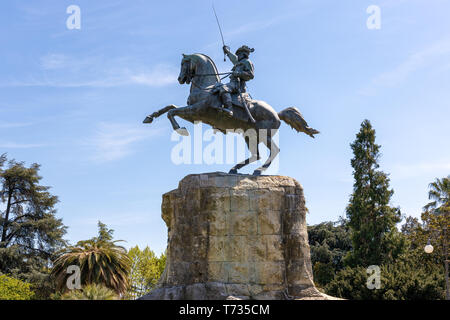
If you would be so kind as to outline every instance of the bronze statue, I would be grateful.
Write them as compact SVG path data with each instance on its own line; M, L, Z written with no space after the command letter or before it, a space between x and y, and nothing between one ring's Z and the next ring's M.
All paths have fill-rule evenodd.
M319 131L309 127L297 108L289 107L278 113L268 104L264 101L251 99L245 89L245 82L253 78L253 65L248 59L248 54L253 51L247 47L242 47L236 53L236 58L225 45L224 50L234 65L229 84L222 85L215 63L208 56L201 54L183 55L180 73L178 79L180 84L191 84L188 106L182 107L170 105L153 113L145 118L144 123L150 123L156 118L166 113L174 129L181 135L190 135L185 127L180 127L174 117L177 116L190 122L201 121L226 134L228 130L235 130L240 129L244 131L254 129L256 133L257 142L256 146L250 146L248 135L245 140L252 156L234 167L228 172L235 175L242 167L260 159L258 148L258 143L262 142L270 149L270 155L264 165L254 171L253 175L259 175L268 168L280 150L272 140L280 125L280 119L287 123L298 132L304 132L313 138Z
M233 116L232 109L232 100L231 95L232 93L241 95L241 94L246 92L246 82L254 78L254 68L253 63L249 59L250 52L254 52L254 49L245 45L240 47L234 55L230 50L229 47L224 45L223 48L224 52L229 58L229 59L234 65L231 71L230 78L230 82L227 84L217 83L216 88L213 92L214 94L217 90L219 93L226 112L229 116ZM246 104L243 107L248 108ZM255 122L253 118L251 122Z

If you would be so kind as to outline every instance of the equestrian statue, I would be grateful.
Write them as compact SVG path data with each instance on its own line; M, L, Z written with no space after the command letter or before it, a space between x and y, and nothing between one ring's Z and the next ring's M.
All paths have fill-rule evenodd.
M234 55L225 44L223 50L234 65L231 73L227 73L230 77L229 83L223 85L219 73L213 60L206 55L197 53L188 55L183 54L178 82L182 84L191 84L189 96L187 100L187 106L181 107L169 105L147 116L143 122L150 123L156 118L166 113L175 131L181 135L188 136L189 134L185 127L180 127L175 118L176 116L192 123L199 121L210 125L216 130L225 134L231 132L239 132L244 133L248 131L255 132L256 144L251 142L249 136L244 134L244 138L251 155L249 158L235 165L228 173L235 174L243 167L260 159L258 145L261 141L270 151L269 157L262 167L255 170L253 175L261 175L263 171L267 169L280 150L274 142L273 138L280 126L282 119L298 132L303 132L313 138L319 131L309 127L299 110L294 107L289 107L278 113L266 102L252 99L246 90L246 82L254 78L254 65L249 59L249 54L255 50L245 46L240 47Z

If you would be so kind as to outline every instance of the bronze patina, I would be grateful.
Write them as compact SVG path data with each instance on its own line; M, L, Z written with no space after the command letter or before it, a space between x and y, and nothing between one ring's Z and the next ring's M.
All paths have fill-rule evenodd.
M179 107L172 105L167 106L151 114L145 118L144 123L150 123L156 118L166 113L174 129L181 135L190 135L185 127L180 127L175 118L177 116L192 123L199 121L210 125L215 129L224 133L240 130L244 132L250 131L255 132L257 143L252 145L249 136L244 134L245 140L251 154L249 158L235 165L228 173L235 173L243 167L260 159L258 144L261 142L269 148L270 154L264 165L254 171L253 175L259 175L268 168L280 150L274 142L273 138L280 126L282 119L298 132L303 132L312 137L320 132L308 126L298 108L292 107L287 108L278 113L267 103L261 100L252 100L246 91L245 82L254 78L254 67L248 56L254 50L244 45L237 50L235 54L231 53L228 47L224 46L224 51L234 65L230 77L229 83L225 84L221 83L220 75L213 60L206 55L197 53L188 55L183 54L180 73L178 78L179 84L191 84L189 96L187 100L187 106Z

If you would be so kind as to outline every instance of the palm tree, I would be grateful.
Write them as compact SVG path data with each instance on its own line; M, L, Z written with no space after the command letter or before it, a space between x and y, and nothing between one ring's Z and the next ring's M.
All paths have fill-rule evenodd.
M67 293L61 296L61 300L117 300L118 298L117 294L112 290L104 286L96 284L91 284L83 287L82 290L74 290Z
M128 275L130 271L131 261L125 248L116 244L116 243L122 240L112 241L112 236L103 237L105 228L103 224L99 223L99 237L95 237L89 240L80 241L74 246L70 246L58 252L52 271L57 283L58 289L65 291L66 280L69 275L67 272L67 268L72 265L77 265L80 269L81 285L96 284L101 284L115 291L117 294L122 295L127 291L129 284Z
M450 300L449 268L448 251L448 235L447 230L450 223L450 175L445 178L439 179L437 178L434 183L430 183L429 200L433 200L424 207L424 211L433 213L437 218L433 219L437 222L434 226L435 231L440 234L440 238L442 239L442 244L444 256L446 291L446 300Z
M440 179L436 178L435 182L429 184L430 191L429 192L429 200L433 200L424 207L425 210L433 210L437 214L449 212L450 208L450 175L445 178Z

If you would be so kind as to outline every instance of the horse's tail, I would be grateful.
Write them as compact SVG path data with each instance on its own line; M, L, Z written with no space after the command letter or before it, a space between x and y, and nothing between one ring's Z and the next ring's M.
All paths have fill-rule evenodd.
M294 107L289 107L285 109L278 113L279 118L286 122L289 125L298 132L303 132L315 139L314 134L319 134L320 132L314 129L309 127L307 123L298 109Z

